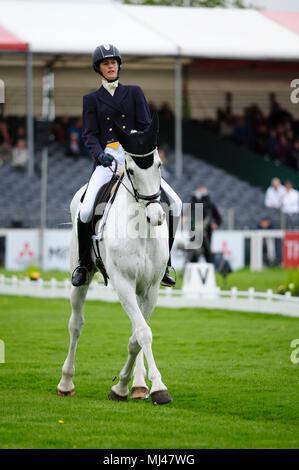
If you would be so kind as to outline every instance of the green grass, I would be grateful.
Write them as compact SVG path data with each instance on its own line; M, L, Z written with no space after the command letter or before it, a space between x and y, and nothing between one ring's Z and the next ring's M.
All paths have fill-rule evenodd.
M156 308L150 323L153 333L153 349L157 365L173 399L173 403L163 406L153 406L150 400L137 402L117 403L107 400L114 376L118 374L126 359L127 342L131 332L130 322L119 305L87 301L85 308L85 325L77 349L75 382L76 396L69 398L56 396L55 392L68 346L67 326L70 314L69 302L65 300L47 300L1 296L0 335L6 346L6 362L0 366L0 448L136 448L299 448L298 424L299 416L298 383L299 364L290 362L290 342L299 336L299 319L277 316L194 309L173 309Z
M272 288L275 292L279 286L284 283L287 277L287 270L279 267L267 268L264 269L260 272L251 272L248 267L241 270L236 271L230 274L227 278L227 288L236 287L240 290L246 290L251 287L254 287L256 291L265 291ZM70 279L70 272L65 272L57 271L45 271L41 273L42 279L49 280L54 277L58 280L63 280L66 278ZM7 276L18 275L16 276L24 275L25 272L6 271L4 268L0 268L0 274L4 274ZM223 278L216 272L216 279L217 285L223 288ZM175 287L179 289L182 287L183 277L178 273L177 286Z

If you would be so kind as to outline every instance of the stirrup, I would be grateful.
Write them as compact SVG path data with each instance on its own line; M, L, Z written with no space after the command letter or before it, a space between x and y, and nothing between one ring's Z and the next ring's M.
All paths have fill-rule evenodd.
M176 271L174 267L172 266L167 266L165 273L160 284L161 286L168 287L173 287L176 285L177 277ZM175 277L175 279L172 278L169 274L169 268L170 268L174 271ZM168 284L166 280L164 281L163 281L164 279L167 275L171 281Z

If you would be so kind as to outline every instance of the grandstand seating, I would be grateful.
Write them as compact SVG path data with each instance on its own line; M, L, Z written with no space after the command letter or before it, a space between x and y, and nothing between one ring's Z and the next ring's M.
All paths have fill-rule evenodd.
M223 218L222 228L247 229L255 228L262 217L267 216L271 218L275 227L280 227L280 216L278 212L264 208L264 191L230 174L224 170L213 166L204 161L187 154L183 156L184 168L184 174L180 179L176 179L174 173L174 155L170 151L167 169L169 173L169 182L182 198L183 202L189 202L192 191L200 184L206 185L211 193L211 198L217 206ZM47 228L66 228L70 220L69 206L74 193L87 182L91 174L93 165L90 157L82 157L76 158L66 157L62 149L54 143L49 149L48 182L47 220ZM37 163L34 175L29 178L25 172L21 172L7 165L0 168L0 182L2 193L0 208L0 227L10 227L14 218L22 218L25 227L38 227L40 222L40 165ZM40 154L36 154L36 160L40 162Z

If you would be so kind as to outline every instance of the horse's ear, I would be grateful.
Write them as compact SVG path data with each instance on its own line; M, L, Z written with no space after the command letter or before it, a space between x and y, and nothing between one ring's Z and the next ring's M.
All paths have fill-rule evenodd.
M115 132L117 139L125 150L129 153L137 155L141 155L146 154L154 150L157 146L157 142L159 123L158 116L156 112L152 115L152 120L147 130L143 132L139 131L136 131L130 134L127 133L114 122L112 122L113 128Z

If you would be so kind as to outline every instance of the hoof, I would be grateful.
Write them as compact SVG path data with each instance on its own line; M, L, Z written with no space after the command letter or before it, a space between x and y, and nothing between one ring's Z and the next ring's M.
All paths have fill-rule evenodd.
M68 397L76 395L75 394L75 390L73 389L69 391L62 391L58 389L57 390L56 394L59 396L64 396Z
M163 390L161 391L157 391L152 393L151 395L152 403L155 405L159 405L166 404L172 402L172 399L170 395L167 390Z
M116 401L127 401L127 396L121 396L117 394L112 390L111 390L109 395L108 398L109 400Z
M147 387L132 387L131 392L130 398L133 399L146 399L150 396L149 395Z

